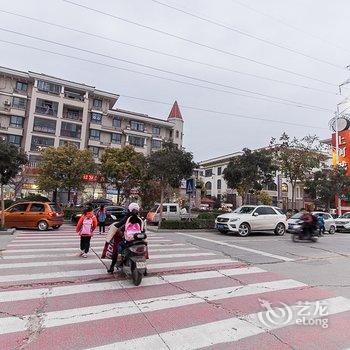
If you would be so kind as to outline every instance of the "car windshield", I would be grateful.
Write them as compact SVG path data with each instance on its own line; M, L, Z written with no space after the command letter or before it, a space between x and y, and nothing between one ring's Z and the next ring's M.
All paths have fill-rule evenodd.
M158 205L153 207L150 209L150 212L156 212L159 206Z
M244 206L237 208L234 212L234 213L243 214L249 214L253 212L256 207L250 206Z
M303 214L301 213L297 213L295 214L290 218L293 219L300 219L301 218Z
M345 219L350 219L350 213L346 213L342 215L338 218Z

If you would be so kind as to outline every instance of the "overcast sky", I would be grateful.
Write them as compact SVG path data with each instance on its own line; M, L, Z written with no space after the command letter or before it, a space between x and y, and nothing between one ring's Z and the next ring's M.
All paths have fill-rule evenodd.
M200 46L116 19L110 16L76 6L60 0L18 0L13 2L0 0L0 9L70 27L128 43L241 72L248 73L307 87L292 86L235 73L177 59L21 18L0 12L0 28L15 31L74 46L78 48L178 73L228 86L225 87L178 76L68 48L11 33L1 31L0 39L36 47L111 65L225 91L217 91L142 75L92 63L72 59L0 42L0 65L21 70L30 70L92 85L100 89L130 96L172 103L178 101L185 123L185 147L193 153L197 161L237 151L245 147L253 148L266 146L272 136L278 136L285 131L290 135L301 137L307 134L317 134L321 138L329 137L328 122L342 97L336 95L338 85L350 77L350 72L341 68L350 64L349 16L350 4L348 0L173 0L163 0L159 1L300 52L302 55L247 37L232 31L178 12L149 0L71 0L77 3L138 23L234 54L320 80L324 83L272 68ZM116 106L166 119L172 105L154 103L131 99L121 96ZM264 97L235 90L230 87L252 91L257 93L319 107L321 110L314 110L262 100ZM246 119L185 108L185 106L306 125L305 127ZM278 19L283 23L258 13L263 12ZM254 99L232 94L233 93L259 97ZM303 55L307 55L329 63L319 62ZM249 5L251 9L238 4Z

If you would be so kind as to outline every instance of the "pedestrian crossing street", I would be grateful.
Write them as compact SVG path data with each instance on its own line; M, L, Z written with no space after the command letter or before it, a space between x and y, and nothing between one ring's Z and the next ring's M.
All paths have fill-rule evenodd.
M136 287L128 280L118 274L108 275L106 271L109 261L100 259L105 237L96 234L92 240L92 248L87 259L78 257L79 241L72 226L64 225L60 230L47 232L21 231L1 254L0 265L0 349L48 349L57 350L95 349L102 350L139 349L145 350L182 349L347 349L350 345L348 333L350 322L350 300L318 288L313 288L303 283L232 259L219 253L188 244L172 233L163 234L149 233L149 245L148 276L143 279L141 286ZM328 328L323 328L319 325L298 325L295 317L283 318L287 311L295 314L300 302L306 302L314 308L321 302L327 305ZM266 308L266 300L272 305L273 309Z

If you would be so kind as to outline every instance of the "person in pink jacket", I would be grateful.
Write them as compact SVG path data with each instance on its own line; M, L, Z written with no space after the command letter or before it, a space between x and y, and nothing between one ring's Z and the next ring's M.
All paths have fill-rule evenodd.
M83 215L80 218L76 227L76 231L80 236L80 247L81 251L79 255L85 258L87 258L87 254L89 251L91 238L93 235L93 233L97 226L97 219L92 210L93 209L89 207L89 208L84 209Z

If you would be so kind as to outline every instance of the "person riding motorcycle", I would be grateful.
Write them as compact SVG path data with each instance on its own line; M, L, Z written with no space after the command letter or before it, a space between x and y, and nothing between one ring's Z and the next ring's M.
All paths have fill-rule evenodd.
M122 244L124 237L125 226L126 224L130 219L132 216L140 225L140 227L143 227L142 219L138 216L140 209L139 205L136 203L131 203L128 208L128 211L124 218L120 221L114 224L118 231L115 235L114 238L114 243L116 246L114 250L114 253L110 267L107 271L112 274L114 271L115 266L117 262L118 256L119 245Z
M302 230L299 235L299 238L302 239L308 238L313 236L313 234L315 227L315 221L311 213L303 209L301 219L303 222L302 226Z

